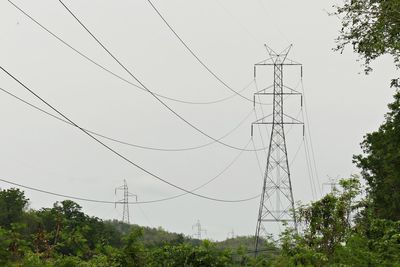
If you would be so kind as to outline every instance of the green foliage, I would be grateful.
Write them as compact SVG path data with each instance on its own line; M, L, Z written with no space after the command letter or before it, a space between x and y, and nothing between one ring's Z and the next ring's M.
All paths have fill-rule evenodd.
M12 223L20 222L23 216L23 212L25 208L28 203L28 199L24 196L23 192L18 189L10 188L12 189L2 190L0 192L0 226L10 230Z
M333 254L337 246L346 240L347 235L351 229L350 220L350 214L354 209L356 204L354 198L359 194L360 184L356 176L349 179L339 181L343 191L336 190L327 195L320 200L315 202L310 205L300 207L297 213L299 222L303 224L305 228L304 235L304 240L308 246L326 255L330 258Z
M281 250L281 254L272 261L272 266L326 266L333 262L336 254L337 250L343 246L352 232L350 217L351 212L358 206L355 200L360 190L360 184L358 178L355 176L349 179L340 180L341 189L335 189L333 193L328 194L321 199L308 205L302 205L297 209L298 224L303 231L297 233L294 229L288 228L282 233L281 238L282 245Z
M0 265L5 265L8 261L10 254L9 249L11 242L10 236L10 232L9 231L5 229L0 227Z
M388 220L374 219L370 221L368 228L357 229L348 239L346 245L339 248L336 252L334 260L335 263L349 266L400 266L400 222L393 222Z
M163 266L167 267L178 266L211 266L219 267L228 266L233 266L233 261L232 254L227 250L221 250L217 249L215 245L211 242L206 240L202 242L200 246L195 246L188 244L181 244L173 246L171 245L167 245L153 250L151 253L149 264L148 266Z
M221 266L227 266L231 261L231 254L227 251L221 251L216 249L214 244L207 240L206 240L198 247L193 247L196 249L193 249L187 260L188 266L213 266L217 267Z
M341 51L346 45L351 45L354 51L362 57L364 61L365 70L366 74L372 70L370 66L371 61L384 54L389 54L393 56L396 66L400 67L400 1L398 0L345 0L343 6L335 6L336 10L334 14L340 16L342 20L342 28L339 36L337 40L338 45L336 49Z
M240 237L217 242L194 240L180 234L170 233L164 230L125 224L117 221L103 221L98 218L85 215L78 204L69 200L55 203L52 208L44 208L38 211L27 210L28 200L19 189L0 190L0 266L95 267L149 266L153 267L262 266L400 266L400 92L397 92L383 123L377 131L366 135L361 145L364 154L354 156L354 161L361 170L361 175L367 182L367 197L360 200L360 184L356 176L340 181L340 188L311 204L300 206L296 211L300 232L287 228L281 235L279 246L269 240L264 240L263 246L264 250L255 259L250 252L253 248L254 241L253 237ZM335 14L342 18L342 29L338 38L336 49L341 51L350 44L364 61L365 72L369 73L373 69L369 66L373 60L382 55L387 54L393 56L396 67L400 69L400 0L344 0L344 4L336 7ZM400 87L400 79L393 79L392 86Z
M17 223L12 223L10 228L10 230L0 227L0 263L6 263L10 261L17 261L22 259L25 251L29 251L28 242L24 240L20 232L24 225Z
M238 236L238 237L226 239L226 240L219 242L216 243L217 247L223 249L227 249L236 250L240 248L240 249L247 250L249 251L254 249L254 236Z
M124 244L122 251L122 256L120 259L120 264L123 266L145 266L146 258L146 257L143 244L139 241L139 236L140 238L143 234L143 233L141 229L133 229L127 236L123 238Z
M368 184L368 193L371 201L368 204L373 211L374 216L378 218L391 220L395 221L400 220L400 132L400 92L394 95L395 101L388 106L390 110L386 115L386 121L379 127L378 131L373 132L366 135L361 145L363 150L363 154L354 157L354 161L362 171L362 175L366 180Z
M21 263L22 266L31 267L49 267L54 266L50 263L46 262L42 260L39 254L36 254L30 251L27 251Z
M288 227L281 235L281 241L278 247L270 240L264 240L262 252L255 259L252 252L253 237L238 237L219 242L203 241L199 244L182 235L170 233L162 229L154 229L115 222L104 222L94 217L90 217L83 213L79 205L71 201L56 202L52 208L45 208L38 211L22 211L17 222L12 222L5 227L0 227L0 266L34 266L113 267L131 266L168 267L183 267L211 266L215 267L238 266L400 266L400 222L374 218L372 209L364 208L357 218L354 225L351 221L351 212L369 204L372 200L356 201L360 188L357 176L340 182L341 188L309 205L300 206L297 211L299 222L304 230L299 233ZM19 199L24 199L23 193L19 194L12 193L13 197L6 201L12 201L17 195Z
M289 228L284 231L281 237L282 246L280 255L269 262L272 266L400 266L400 221L394 221L375 218L369 209L365 209L360 213L355 221L351 220L350 214L364 205L369 200L361 201L355 201L359 195L360 185L356 176L349 179L340 181L341 190L336 190L310 205L301 206L298 210L299 222L303 230L299 233Z

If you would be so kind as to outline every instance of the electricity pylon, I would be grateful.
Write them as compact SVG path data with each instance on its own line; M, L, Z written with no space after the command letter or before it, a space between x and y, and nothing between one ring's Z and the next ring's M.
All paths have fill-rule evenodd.
M252 123L251 132L253 137L253 125L262 124L272 125L267 156L267 162L264 175L262 191L257 222L255 238L255 250L257 254L263 236L267 236L269 228L265 226L268 222L272 223L293 222L297 230L296 216L294 212L294 201L285 135L285 125L294 124L298 124L303 125L303 136L304 134L304 123L284 113L284 100L287 96L300 95L302 104L302 94L294 89L287 86L283 83L284 66L300 66L302 76L302 69L301 64L287 58L292 45L280 53L277 53L267 46L266 48L270 57L254 65L254 75L256 79L257 68L263 66L272 66L274 71L274 78L273 85L259 91L254 94L254 105L256 104L255 97L266 96L272 96L273 100L273 113L258 120Z
M135 197L136 203L137 201L137 195L133 194L131 194L128 190L128 186L126 181L124 178L124 183L122 186L115 188L115 194L116 196L117 190L123 190L124 197L123 198L123 199L116 202L115 201L115 206L118 202L118 204L122 203L123 205L123 211L122 222L129 224L130 224L129 205L129 197Z
M321 186L330 186L331 188L331 193L335 193L337 191L337 187L339 184L339 178L340 176L339 175L335 178L328 176L329 182L321 184L323 185Z
M196 230L196 234L194 235L198 238L197 239L201 240L202 238L202 233L205 232L203 233L207 234L207 231L201 227L200 220L197 220L196 225L195 223L191 228Z

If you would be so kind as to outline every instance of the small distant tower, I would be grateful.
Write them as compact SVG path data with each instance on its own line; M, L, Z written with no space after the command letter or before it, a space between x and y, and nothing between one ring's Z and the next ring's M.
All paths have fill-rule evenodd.
M202 227L200 223L200 220L196 220L198 221L192 226L192 230L193 229L196 231L195 236L197 239L201 240L202 238L202 233L208 234L206 233L208 232L204 229Z
M129 197L135 197L135 201L137 202L137 195L129 193L128 188L128 186L126 181L124 178L124 183L122 186L115 188L115 195L116 195L118 190L123 190L124 197L123 198L123 199L116 202L115 201L115 205L118 204L123 204L123 211L122 222L129 224L130 224L129 205Z
M331 193L335 193L337 190L337 186L339 185L338 181L340 176L338 175L336 178L328 176L328 178L329 182L325 183L323 183L323 186L330 186L331 190Z

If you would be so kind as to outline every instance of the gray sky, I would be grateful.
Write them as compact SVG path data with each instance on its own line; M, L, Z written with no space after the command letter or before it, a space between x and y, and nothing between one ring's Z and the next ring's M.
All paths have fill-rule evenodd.
M294 43L289 57L304 64L304 87L320 188L327 179L327 175L346 177L358 171L352 163L352 155L360 152L359 145L364 134L378 128L393 92L388 86L395 72L390 58L380 58L373 66L376 71L365 77L355 55L349 49L342 54L331 51L340 26L338 18L326 15L334 1L244 1L212 0L200 1L153 1L174 28L189 45L224 81L239 91L253 80L253 64L267 57L264 43L279 51ZM211 142L207 138L186 125L148 94L119 80L90 63L49 35L19 12L7 1L0 1L0 64L84 128L140 145L169 148L191 147ZM117 157L77 130L33 109L0 91L0 171L0 178L59 193L97 199L115 200L114 189L126 179L131 191L143 201L178 195L180 191L163 184ZM172 98L204 102L233 95L200 66L171 33L146 1L71 1L65 2L106 46L153 91ZM243 203L217 203L187 195L170 201L131 207L131 222L193 235L192 225L199 219L211 239L223 240L232 229L239 235L254 235L259 199ZM180 186L191 189L211 179L238 156L239 152L216 143L200 149L183 152L163 152L138 149L104 140L111 146L145 168ZM127 79L134 82L90 37L56 1L16 1L17 4L44 25L91 58ZM185 118L216 139L230 131L252 111L252 104L237 96L220 103L205 105L192 105L165 101ZM244 152L224 174L198 192L204 195L225 199L241 199L261 193L261 175L254 152ZM305 202L313 199L304 153L302 148L291 167L295 200ZM122 208L108 205L79 202L87 213L105 219L121 219ZM253 115L236 130L222 141L243 148L250 139L250 123L256 119ZM4 73L0 73L0 87L50 111ZM26 190L32 208L48 207L62 199ZM289 158L293 158L302 141L302 130L295 127L287 133ZM259 86L271 84L273 72L266 70L260 76ZM286 83L294 88L299 82L299 73L289 71ZM288 110L295 116L299 111L299 100L288 100ZM257 147L267 142L267 129L262 129L262 138L255 134L254 141ZM255 88L254 83L242 93L251 99ZM265 153L258 153L265 168ZM266 105L264 112L269 113L271 107ZM9 188L8 184L0 183L0 187ZM255 111L261 116L260 108Z

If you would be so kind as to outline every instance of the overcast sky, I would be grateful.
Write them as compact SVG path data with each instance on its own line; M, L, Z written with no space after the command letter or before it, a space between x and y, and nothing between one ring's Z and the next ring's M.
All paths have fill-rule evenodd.
M322 185L331 177L347 177L358 172L352 161L352 155L360 152L359 144L364 134L378 128L393 93L388 85L395 72L390 58L381 58L372 66L376 69L371 75L365 76L355 55L348 49L342 54L332 51L340 26L339 19L328 15L334 1L205 0L201 1L175 0L166 1L154 0L156 6L178 33L208 66L237 92L250 85L242 94L251 99L256 88L253 79L253 64L268 57L263 43L279 51L293 44L289 57L304 64L304 87L311 134L320 191L327 192L329 188ZM209 139L181 121L149 94L116 78L83 58L32 22L7 1L3 0L0 4L0 64L50 103L63 112L82 127L131 143L160 148L185 148L210 143ZM178 190L160 182L111 153L77 129L44 114L0 91L0 178L62 194L113 201L123 197L114 195L114 191L126 178L131 193L138 195L138 201L152 200L181 194ZM89 1L68 0L64 1L96 36L152 91L171 98L194 102L207 102L232 96L231 92L207 72L172 34L146 1ZM254 152L241 152L216 143L196 150L169 152L139 149L101 139L131 160L174 184L191 189L208 181L234 162L223 174L198 192L203 195L223 199L241 199L261 194L262 178ZM254 235L259 203L259 198L243 203L219 203L188 195L170 201L130 206L131 222L193 235L192 225L199 219L209 238L217 240L225 239L231 230L240 235ZM58 1L14 1L17 5L81 52L129 81L135 82L73 19ZM215 104L188 104L165 100L176 112L211 136L218 139L232 130L252 112L254 104L236 96ZM294 127L287 132L289 160L294 159L291 169L294 199L305 203L317 197L311 189L300 128ZM78 202L88 214L105 219L122 219L122 206ZM254 111L224 142L234 146L252 148L250 140L250 123L255 120ZM4 73L0 73L0 87L50 112L50 110ZM32 208L50 207L54 202L64 199L26 190ZM258 87L270 85L273 77L270 68L259 71ZM286 84L301 90L299 72L289 71L285 77ZM267 129L263 127L253 138L256 148L268 143ZM287 100L287 109L294 116L301 113L299 99ZM264 170L266 161L265 153L258 154ZM269 114L272 106L265 105L263 112ZM8 184L0 182L0 188L10 188ZM263 111L258 107L256 113L259 118ZM294 157L299 146L301 151Z

